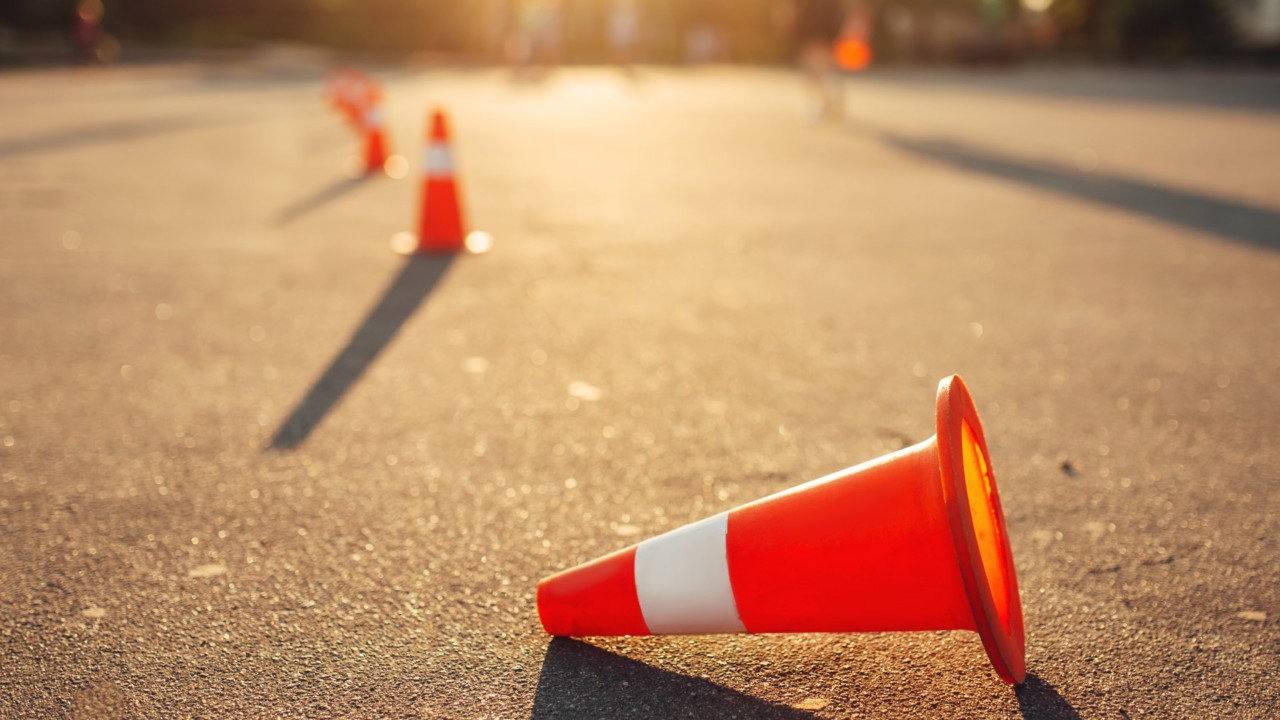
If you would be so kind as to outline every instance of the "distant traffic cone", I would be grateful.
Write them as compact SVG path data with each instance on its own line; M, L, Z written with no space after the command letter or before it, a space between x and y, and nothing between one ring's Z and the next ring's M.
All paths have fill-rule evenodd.
M351 71L345 68L339 67L332 70L325 86L324 96L333 109L346 118L350 116L349 107L349 90Z
M453 252L464 248L464 225L455 174L452 152L449 142L448 124L444 113L438 109L433 112L428 130L427 145L422 157L423 172L420 224L419 228L417 252Z
M333 71L326 91L331 104L349 124L358 127L361 115L360 102L360 96L364 82L363 76L356 70L348 68L338 68Z
M365 169L366 175L383 171L388 155L388 146L385 127L385 115L381 106L382 96L380 87L371 79L366 79L360 95L359 106L360 120L359 127L363 136Z
M969 630L978 632L996 672L1007 682L1017 684L1025 680L1025 646L1022 610L1005 524L980 422L967 388L957 375L939 383L935 436L916 445L680 528L542 580L537 591L538 612L546 632L562 637L665 634Z

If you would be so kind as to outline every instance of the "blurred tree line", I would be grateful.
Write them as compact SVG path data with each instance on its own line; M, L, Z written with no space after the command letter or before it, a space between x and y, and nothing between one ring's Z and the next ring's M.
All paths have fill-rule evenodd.
M105 0L104 27L126 44L214 47L238 47L264 41L298 41L341 49L395 53L431 51L480 57L496 54L524 4L541 2L555 6L565 61L607 58L605 31L611 0L240 0ZM1230 52L1236 41L1228 0L1054 0L1045 8L1046 0L860 0L872 13L878 57L885 60L946 60L1023 55L1031 51L1130 59L1211 56ZM642 0L647 58L653 60L677 60L692 28L713 28L725 48L724 59L771 62L791 57L787 33L778 23L780 0ZM74 11L75 0L3 0L0 4L0 24L16 34L65 32Z

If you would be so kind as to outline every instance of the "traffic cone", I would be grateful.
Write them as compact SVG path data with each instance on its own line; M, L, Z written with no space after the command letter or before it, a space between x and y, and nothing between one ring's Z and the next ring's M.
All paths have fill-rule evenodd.
M343 68L336 71L333 79L332 94L332 101L334 106L342 116L344 120L354 127L358 128L361 120L361 97L365 86L368 81L360 72L354 69Z
M538 614L547 633L559 636L601 636L667 634L969 630L977 632L998 675L1013 685L1025 680L1025 645L1022 611L1006 528L979 418L963 380L954 375L939 383L935 436L916 445L697 522L542 580L537 589Z
M385 115L381 106L382 95L380 87L371 79L365 78L359 96L359 126L363 136L364 146L365 172L369 174L383 171L388 154L385 126Z
M355 71L340 67L332 70L325 87L325 97L333 109L349 121L353 119L354 115L352 111L352 94Z
M423 172L421 210L417 252L456 252L464 247L464 224L461 211L459 194L455 178L452 151L449 144L448 124L444 112L438 109L433 112L428 130L427 146L422 155Z

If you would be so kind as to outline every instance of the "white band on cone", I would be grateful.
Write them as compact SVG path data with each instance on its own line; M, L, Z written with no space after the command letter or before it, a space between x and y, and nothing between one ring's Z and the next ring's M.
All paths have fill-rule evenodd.
M453 174L454 168L452 154L450 148L445 145L432 143L424 150L422 158L422 166L426 174L444 176Z
M729 514L723 513L639 543L635 554L634 567L637 594L646 625L652 634L719 633L746 632L739 617L728 572L726 541Z
M367 111L364 117L367 126L377 128L382 126L385 120L385 116L379 107L374 107Z

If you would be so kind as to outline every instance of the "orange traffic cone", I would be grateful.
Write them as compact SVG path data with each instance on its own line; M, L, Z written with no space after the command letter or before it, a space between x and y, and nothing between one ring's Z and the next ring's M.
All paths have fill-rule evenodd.
M325 97L333 109L349 121L354 118L352 98L355 80L355 71L340 67L332 70L325 87Z
M358 101L359 127L363 136L364 148L365 172L369 174L383 171L388 154L385 126L385 115L381 106L382 95L380 87L372 79L364 78Z
M347 122L356 128L360 125L361 115L361 97L367 80L358 70L346 68L340 68L334 72L330 88L330 96L332 104Z
M427 146L422 155L423 171L421 212L417 252L455 252L464 247L464 224L461 211L459 194L455 179L452 151L450 147L447 121L443 112L437 109L432 114L427 140Z
M751 633L928 630L973 630L979 634L995 670L1004 681L1017 684L1025 679L1025 646L1022 611L1005 524L980 422L967 388L957 375L939 383L935 436L912 447L833 474L656 537L543 580L538 586L537 603L542 626L553 636L586 636L745 632Z

